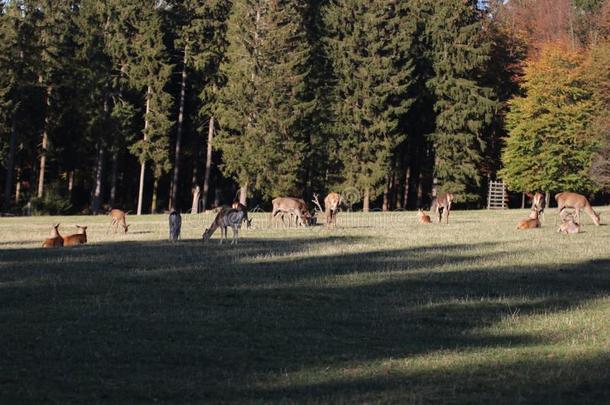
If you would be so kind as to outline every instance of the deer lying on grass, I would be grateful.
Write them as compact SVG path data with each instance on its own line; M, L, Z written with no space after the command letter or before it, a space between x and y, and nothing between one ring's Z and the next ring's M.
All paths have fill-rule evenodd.
M202 235L204 242L207 242L212 236L216 229L221 228L221 236L220 245L227 237L227 230L230 226L233 230L233 238L230 244L237 244L238 238L238 232L245 216L244 211L231 208L222 208L217 215L210 227L204 231L203 235Z
M557 232L561 233L572 234L576 234L580 232L580 225L574 221L573 215L572 217L571 215L567 218L566 218L560 226Z
M251 226L252 219L248 219L248 211L246 206L235 200L232 204L231 208L234 209L240 210L244 212L244 218L243 220L246 224L246 228L250 230Z
M558 211L561 218L564 219L562 215L563 210L567 208L571 208L575 210L574 217L576 223L580 223L580 210L583 209L591 218L595 225L600 226L600 215L593 210L586 197L580 194L571 192L563 192L555 195L555 199L558 205Z
M279 197L272 200L273 208L270 218L270 225L276 216L281 213L282 215L282 222L285 226L284 218L283 214L288 214L296 216L297 223L305 227L309 225L311 221L311 216L304 200L291 197ZM292 224L292 218L289 223Z
M175 242L179 239L181 230L181 223L182 219L180 213L172 209L169 216L169 241Z
M435 198L432 202L430 213L434 212L438 219L437 223L441 223L442 219L442 215L445 215L446 223L448 224L449 215L452 203L454 199L454 195L451 193L444 193ZM444 211L441 213L441 209Z
M419 209L418 212L418 222L421 224L426 224L431 223L431 219L429 215L425 213L424 212L422 209Z
M60 247L64 245L64 240L63 238L59 233L58 229L60 225L59 223L55 225L53 225L53 229L52 229L50 238L48 238L43 242L42 247L45 248L56 247Z
M64 240L64 246L73 246L87 243L86 226L82 226L76 225L77 229L78 227L78 232L75 234L70 235L65 237Z
M516 229L522 229L520 230L539 228L540 226L540 222L538 218L539 212L539 211L535 209L531 211L528 219L522 220L518 222Z
M127 233L129 227L126 223L126 216L128 212L124 212L123 210L117 209L112 209L109 213L112 219L109 229L114 226L114 233L117 233L119 224L123 227L125 233Z

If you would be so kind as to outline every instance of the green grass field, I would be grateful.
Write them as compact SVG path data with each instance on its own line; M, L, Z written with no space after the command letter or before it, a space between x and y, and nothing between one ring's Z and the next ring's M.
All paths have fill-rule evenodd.
M610 400L610 225L610 208L602 208L602 226L595 227L583 213L584 232L575 236L556 233L555 210L548 209L541 230L516 231L516 221L527 216L527 211L452 211L450 225L418 225L415 212L356 214L339 213L339 228L330 232L319 226L306 229L266 229L266 216L255 214L254 229L243 231L239 246L218 245L219 231L205 246L200 238L212 215L183 216L182 240L175 244L167 242L167 216L129 216L129 234L106 234L109 217L1 218L0 228L0 403L332 403L449 403L607 404ZM89 225L89 245L43 251L39 246L55 221L64 235L75 231L74 224Z

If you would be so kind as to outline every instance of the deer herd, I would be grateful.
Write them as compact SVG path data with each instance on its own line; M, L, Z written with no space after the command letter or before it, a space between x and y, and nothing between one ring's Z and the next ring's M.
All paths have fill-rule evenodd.
M341 195L335 192L330 192L324 200L324 209L320 203L318 194L314 194L312 202L317 208L312 216L304 199L289 197L279 197L272 200L273 207L269 219L269 226L280 218L284 226L301 226L305 227L315 225L317 212L324 213L325 227L330 229L336 227L337 214L341 203ZM580 233L580 211L584 210L592 220L595 225L600 225L600 215L594 211L586 197L580 194L569 192L562 192L555 195L561 222L557 232L572 234ZM206 243L219 227L221 231L220 244L228 239L228 228L232 228L233 234L231 244L236 244L239 238L239 231L243 223L250 229L252 219L248 219L248 210L246 206L236 201L230 206L224 206L219 209L210 227L206 229L202 236ZM431 214L438 223L442 223L443 217L448 225L451 207L454 200L454 193L442 193L431 201L430 215L419 209L417 215L419 224L432 224ZM87 227L78 225L76 233L63 237L59 232L59 224L54 224L50 236L42 244L43 248L80 245L87 243ZM544 214L545 203L543 194L537 192L532 196L532 206L528 218L521 220L517 223L517 229L521 230L532 229L541 227L540 216ZM108 214L112 219L106 234L113 227L115 235L121 227L125 235L130 227L126 222L128 212L118 209L112 209ZM179 213L172 210L169 216L169 241L177 241L180 235L181 217Z

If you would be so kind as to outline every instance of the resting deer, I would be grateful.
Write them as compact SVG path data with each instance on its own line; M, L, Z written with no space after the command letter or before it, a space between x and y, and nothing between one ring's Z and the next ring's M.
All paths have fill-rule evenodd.
M437 223L441 223L442 219L442 215L445 215L446 223L448 224L449 215L452 203L454 199L454 194L450 193L444 193L435 198L432 202L430 211L435 213L435 214L438 219ZM441 214L441 209L444 211Z
M78 232L75 234L70 235L65 237L64 240L64 246L71 246L83 244L87 243L86 226L82 226L76 225L77 229L78 227Z
M126 216L128 212L124 212L123 210L117 209L112 209L109 213L112 219L109 229L114 226L114 233L118 233L118 226L120 225L124 228L124 233L127 233L129 227L126 223Z
M520 229L523 230L528 229L539 228L540 226L540 222L538 218L538 214L539 214L538 210L535 209L531 211L528 219L522 220L518 222L516 229Z
M418 219L420 224L426 224L431 223L431 219L429 215L425 213L424 212L422 209L419 209L418 212Z
M45 248L56 247L60 247L64 245L64 240L63 238L59 233L58 229L60 225L59 223L55 225L53 225L53 229L52 229L50 238L48 238L43 242L42 247Z
M233 230L233 238L230 244L237 244L238 238L238 232L245 216L244 211L231 208L222 208L209 228L204 231L203 238L204 242L208 241L216 230L216 229L221 228L221 236L220 245L227 237L227 230L230 226Z
M181 230L181 223L182 219L180 213L172 209L169 216L169 241L175 242L179 239Z
M270 218L270 225L279 212L282 214L282 221L284 224L284 219L283 214L297 215L297 223L299 223L303 226L309 225L311 221L311 215L308 210L304 200L290 197L279 197L272 200L273 208Z
M244 217L243 221L246 223L246 227L248 230L251 226L252 219L248 219L248 210L246 206L235 200L232 204L231 208L234 209L240 210L244 212Z
M576 234L580 232L580 225L573 220L575 219L571 216L569 216L560 226L557 232L561 233L572 234Z
M580 224L580 210L583 209L591 218L595 225L600 226L600 215L593 210L586 197L580 194L571 192L563 192L555 195L555 199L558 205L558 212L563 221L562 213L564 209L571 208L575 210L575 221Z

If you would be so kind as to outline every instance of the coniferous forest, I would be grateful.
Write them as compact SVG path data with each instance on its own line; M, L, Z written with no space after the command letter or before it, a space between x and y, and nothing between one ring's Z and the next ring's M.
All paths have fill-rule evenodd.
M427 207L433 192L452 191L463 207L481 207L485 203L488 180L503 179L513 192L555 192L567 190L600 195L610 187L610 0L361 0L0 0L0 183L4 212L52 214L105 212L111 206L142 213L161 212L172 208L185 212L225 204L236 198L268 209L271 198L286 195L310 199L313 194L352 188L359 191L363 210Z

